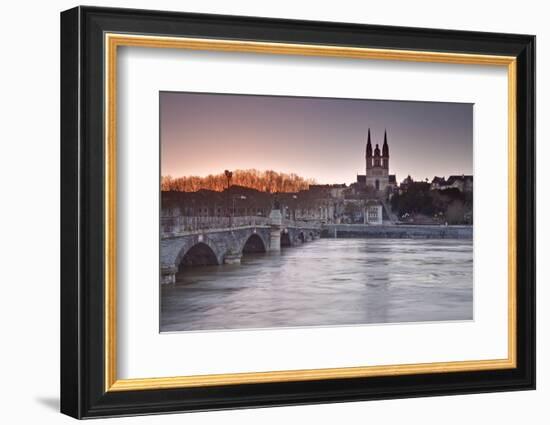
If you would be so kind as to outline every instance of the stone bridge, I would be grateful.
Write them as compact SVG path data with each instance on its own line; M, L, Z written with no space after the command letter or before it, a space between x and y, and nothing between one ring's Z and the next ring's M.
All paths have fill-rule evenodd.
M262 225L245 225L237 227L217 229L213 228L187 232L181 234L165 235L160 240L161 283L168 284L176 282L176 274L184 267L200 265L215 265L240 263L241 256L251 253L260 253L270 251L279 251L283 247L297 246L320 237L321 233L320 226L311 224L300 224L292 222L286 222L276 217L270 224Z

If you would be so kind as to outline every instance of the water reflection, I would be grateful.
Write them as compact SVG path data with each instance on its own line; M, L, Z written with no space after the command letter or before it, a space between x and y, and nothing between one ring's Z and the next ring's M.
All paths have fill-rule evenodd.
M175 286L163 286L161 290L161 331L176 331L318 326L473 319L473 264L472 241L461 240L324 239L297 247L284 249L280 254L247 254L240 265L206 266L189 268L178 276L180 280Z

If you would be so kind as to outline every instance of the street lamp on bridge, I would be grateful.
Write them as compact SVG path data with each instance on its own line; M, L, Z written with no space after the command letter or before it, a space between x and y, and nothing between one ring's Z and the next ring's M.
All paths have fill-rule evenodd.
M232 171L226 170L225 169L224 173L227 179L227 189L229 189L233 173Z

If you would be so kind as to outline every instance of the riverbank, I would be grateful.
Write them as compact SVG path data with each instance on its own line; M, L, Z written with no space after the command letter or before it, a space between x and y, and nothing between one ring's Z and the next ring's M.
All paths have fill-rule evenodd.
M381 225L377 226L373 225L351 224L327 224L322 227L321 238L381 238L412 239L459 239L472 240L473 236L473 226L413 225Z

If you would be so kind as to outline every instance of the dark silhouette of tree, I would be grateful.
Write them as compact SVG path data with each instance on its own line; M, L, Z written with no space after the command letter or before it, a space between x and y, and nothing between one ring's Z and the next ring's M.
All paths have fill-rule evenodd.
M473 204L472 199L472 194L462 192L456 188L452 188L444 190L430 190L430 184L426 182L417 182L409 181L405 190L401 193L393 195L391 199L391 206L393 211L397 213L400 217L407 215L411 216L420 215L431 217L444 217L449 224L458 224L471 223L472 211Z
M445 215L446 219L449 224L463 224L465 220L465 215L466 211L465 204L457 200L455 200L450 203L448 207Z

